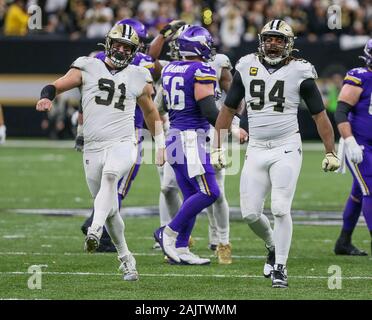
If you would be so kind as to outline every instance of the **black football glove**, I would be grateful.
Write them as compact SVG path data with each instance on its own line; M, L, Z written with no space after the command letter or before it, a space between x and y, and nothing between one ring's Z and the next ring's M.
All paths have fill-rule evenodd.
M82 152L84 147L84 137L82 136L77 136L75 140L75 144L74 149L79 152Z
M184 21L180 20L173 20L173 21L166 25L160 32L160 34L162 34L165 39L167 39L173 35L179 28L186 24Z

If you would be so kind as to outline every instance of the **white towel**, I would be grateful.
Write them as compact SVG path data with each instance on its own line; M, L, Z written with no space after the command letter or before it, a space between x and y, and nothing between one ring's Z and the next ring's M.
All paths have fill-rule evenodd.
M337 156L340 161L340 167L334 172L344 174L346 173L346 165L345 161L346 155L346 145L343 138L341 136L340 138L338 148Z
M183 150L187 160L187 166L188 176L191 178L205 173L205 170L202 164L199 156L197 136L197 132L193 130L187 130L185 131L181 131L181 135Z

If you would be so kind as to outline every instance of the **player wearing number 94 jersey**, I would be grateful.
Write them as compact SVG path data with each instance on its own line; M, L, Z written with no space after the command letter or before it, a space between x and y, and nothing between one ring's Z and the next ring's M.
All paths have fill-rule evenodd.
M272 287L288 287L286 266L292 235L291 205L302 161L302 149L297 117L297 113L301 98L303 98L316 123L319 134L325 146L326 156L322 163L324 171L333 171L339 167L339 162L334 153L334 132L325 111L319 91L314 80L317 76L313 66L309 62L292 57L294 37L291 27L282 20L274 20L265 25L259 36L259 51L255 54L250 54L241 58L236 66L237 71L234 76L232 85L229 91L216 123L217 134L221 134L221 129L229 128L231 121L242 98L245 98L248 114L249 130L250 138L240 183L240 200L242 215L250 227L265 243L268 250L268 258L264 268L264 275L272 278ZM223 137L215 137L215 150L212 154L212 162L217 166L224 166L223 153L219 148ZM274 217L274 230L272 230L268 218L262 214L265 198L271 188L271 210Z
M124 281L138 280L138 276L135 259L128 249L124 236L124 224L119 212L116 188L120 177L126 175L133 165L136 159L137 153L134 124L134 117L136 102L141 107L145 120L157 146L157 158L159 164L163 164L165 147L164 137L160 124L157 137L155 134L155 124L161 122L159 114L152 100L153 89L151 75L147 69L130 64L139 46L138 35L130 25L114 25L106 38L105 52L106 56L104 61L95 58L85 57L80 57L73 63L71 68L65 75L43 89L36 107L37 111L50 111L55 95L79 86L82 94L82 106L84 115L83 134L85 139L84 154L84 166L87 183L94 200L94 218L85 240L85 249L89 252L95 251L99 246L104 224L117 250Z

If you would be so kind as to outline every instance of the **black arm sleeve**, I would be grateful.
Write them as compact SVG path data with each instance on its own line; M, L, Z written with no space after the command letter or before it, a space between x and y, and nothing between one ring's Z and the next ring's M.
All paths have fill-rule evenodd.
M352 106L351 105L347 103L342 101L338 101L336 110L334 116L335 121L337 125L340 123L344 122L348 122L348 114L351 110Z
M46 98L50 100L53 100L55 98L56 94L56 87L53 85L46 85L42 90L40 95L40 99Z
M242 99L244 98L245 94L245 90L239 71L235 72L231 86L227 94L224 104L228 107L233 109L237 109L239 106Z
M244 129L247 133L249 133L248 118L247 114L247 110L245 107L244 110L240 118L240 128Z
M200 109L202 114L212 126L215 126L216 121L219 113L219 111L217 108L215 101L215 96L211 95L197 101L197 105L198 105Z
M306 79L301 83L300 88L300 94L307 106L307 107L312 115L313 115L317 114L321 112L325 109L321 95L317 86L314 80L315 79Z

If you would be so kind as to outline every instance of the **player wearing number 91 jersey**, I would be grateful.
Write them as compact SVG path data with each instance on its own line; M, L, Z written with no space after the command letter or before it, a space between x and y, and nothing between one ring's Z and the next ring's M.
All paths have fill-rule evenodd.
M323 170L332 171L339 167L339 162L334 153L334 132L325 111L319 91L315 83L316 73L313 66L309 62L292 57L294 37L291 27L282 20L273 20L264 26L259 36L260 44L258 53L242 57L238 62L232 84L216 123L216 130L219 135L222 129L229 128L231 121L242 98L245 98L247 108L250 137L240 183L240 204L243 217L251 228L264 242L269 251L263 274L272 278L272 287L288 287L286 266L292 235L291 205L302 162L302 149L297 117L297 113L301 98L303 98L315 121L326 150L326 157L323 161ZM274 217L274 230L272 230L267 217L262 214L266 195L271 190L271 210ZM212 155L212 161L217 166L223 164L223 157L220 150L221 140L215 139L217 149Z
M42 89L41 97L36 106L37 111L50 111L55 95L79 86L82 94L82 107L84 116L83 133L85 139L84 154L84 168L88 186L94 201L94 216L92 224L88 229L85 244L86 251L93 252L99 247L104 224L117 250L124 280L130 281L138 279L135 259L129 250L124 237L124 224L119 212L116 190L119 178L128 174L136 159L137 153L134 125L134 117L136 102L141 108L150 132L155 138L158 164L163 164L165 147L163 132L160 126L155 137L155 126L161 122L159 114L152 100L153 91L151 75L147 69L129 64L139 47L138 35L130 25L114 25L106 38L105 53L106 57L104 61L95 58L85 57L80 57L72 64L71 68L65 75Z

